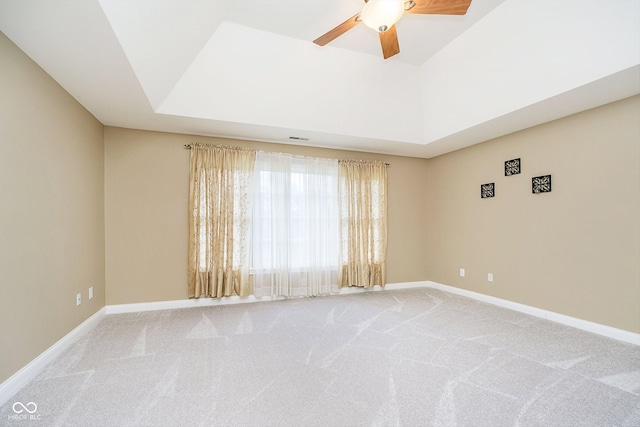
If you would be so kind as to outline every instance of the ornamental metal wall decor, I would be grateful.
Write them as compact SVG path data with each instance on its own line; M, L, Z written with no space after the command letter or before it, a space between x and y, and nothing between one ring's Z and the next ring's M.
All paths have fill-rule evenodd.
M495 183L488 183L486 184L482 184L481 187L481 198L490 198L495 196Z
M505 176L510 176L518 174L522 173L521 172L521 160L522 159L518 158L517 159L513 159L511 160L505 161Z
M542 175L544 176L532 177L532 193L535 194L550 192L552 191L551 182L551 175Z

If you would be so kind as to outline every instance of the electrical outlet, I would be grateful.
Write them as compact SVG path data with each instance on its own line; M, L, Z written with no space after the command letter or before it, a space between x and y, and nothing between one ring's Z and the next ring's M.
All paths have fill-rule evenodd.
M488 273L488 280L489 282L493 282L493 275L492 273Z
M78 293L76 296L76 303L78 307L81 303L81 299L82 299L81 293Z
M464 277L465 275L465 270L464 268L460 268L460 277Z
M90 287L88 293L89 300L90 299L94 298L93 297L93 287Z

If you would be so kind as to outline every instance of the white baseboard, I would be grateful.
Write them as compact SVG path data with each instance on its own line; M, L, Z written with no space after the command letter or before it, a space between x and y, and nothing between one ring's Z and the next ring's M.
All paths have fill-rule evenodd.
M85 334L95 327L105 315L182 308L213 306L279 300L286 299L282 297L266 297L258 298L254 296L244 297L233 296L222 299L206 298L142 303L111 305L105 306L70 332L11 377L0 385L0 406L4 403L41 372L45 367L59 356ZM390 290L423 287L428 287L520 312L625 342L640 346L640 334L635 333L588 321L530 306L430 281L421 281L387 284L385 288ZM383 290L378 286L369 289L357 288L342 288L338 294L351 294Z
M459 288L454 287L431 281L420 281L416 282L405 282L385 285L385 289L406 289L420 287L429 287L523 313L611 338L640 346L640 334L635 333L538 308ZM243 297L233 296L224 298L204 298L142 303L111 305L106 307L106 314L128 313L183 308L213 306L278 300L287 299L283 297L264 297L258 298L254 296ZM384 290L380 286L368 289L353 287L342 288L336 295L351 294Z
M0 385L0 406L17 393L23 387L39 374L46 366L58 357L84 335L95 327L106 314L105 306L94 314L63 337Z
M274 297L268 296L262 297L248 296L246 297L234 296L222 298L207 298L189 299L165 301L142 303L137 303L110 305L106 306L106 314L115 314L174 309L214 306L261 302L280 300L288 299L285 297ZM364 288L352 287L340 288L339 292L333 295L353 294L358 293L384 290L379 285L372 288ZM405 283L387 284L385 289L405 289L419 287L425 287L427 282L403 282Z
M475 292L430 281L425 281L425 286L488 303L494 305L520 312L572 327L590 332L621 341L640 346L640 334L635 333L577 318L546 310Z

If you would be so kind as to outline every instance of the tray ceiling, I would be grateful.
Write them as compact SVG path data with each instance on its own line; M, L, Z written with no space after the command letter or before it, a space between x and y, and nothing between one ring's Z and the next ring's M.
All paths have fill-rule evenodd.
M227 0L0 0L0 29L105 125L202 135L350 149L427 158L640 93L640 2L629 0L606 2L591 0L473 0L466 16L405 15L397 25L401 53L385 61L381 56L378 35L361 24L323 48L311 42L361 9L363 2L356 0L247 0L242 2ZM290 140L292 135L309 141Z

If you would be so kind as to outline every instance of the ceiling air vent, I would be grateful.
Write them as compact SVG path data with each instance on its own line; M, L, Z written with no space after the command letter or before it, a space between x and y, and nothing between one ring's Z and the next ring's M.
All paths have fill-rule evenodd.
M293 140L308 141L309 139L309 138L293 136L290 136L289 139Z

